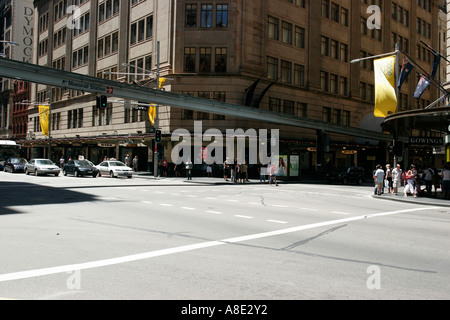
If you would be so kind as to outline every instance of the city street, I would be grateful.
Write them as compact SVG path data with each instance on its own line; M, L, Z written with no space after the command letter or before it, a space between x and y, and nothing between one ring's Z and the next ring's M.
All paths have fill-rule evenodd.
M0 299L72 299L245 300L388 299L450 299L450 254L449 249L450 207L414 204L373 198L373 185L330 185L306 183L271 186L253 180L251 184L237 185L215 178L195 178L190 183L183 178L154 179L148 176L136 176L131 179L103 177L97 178L38 176L0 172Z

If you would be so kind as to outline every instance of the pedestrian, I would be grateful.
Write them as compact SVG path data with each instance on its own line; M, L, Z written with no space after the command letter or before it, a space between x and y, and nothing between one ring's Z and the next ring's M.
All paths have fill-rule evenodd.
M434 172L430 165L423 173L423 178L425 182L425 186L426 194L427 196L431 196L432 191L433 179Z
M274 163L271 163L270 168L270 176L269 185L274 182L276 186L278 186L276 174L276 167Z
M212 164L207 164L206 171L207 171L207 175L208 177L212 177Z
M193 164L189 158L185 163L186 174L187 176L187 180L192 180L192 174Z
M391 166L392 165L388 164L386 166L386 175L385 173L386 181L386 186L388 189L388 193L391 193L392 183L392 173Z
M234 176L235 180L234 181L235 183L239 183L241 178L241 164L236 162L234 168Z
M132 161L133 169L136 173L137 172L139 167L138 164L138 158L136 154Z
M124 161L125 165L129 167L130 167L130 159L128 154L126 154Z
M410 168L406 173L406 184L404 190L404 196L407 197L409 192L414 196L412 197L417 197L416 186L416 179L417 171L414 164L413 163L410 167Z
M231 181L237 182L236 181L235 168L236 163L237 165L237 160L236 157L232 163L231 163L229 168L230 170L230 177Z
M380 196L381 196L381 191L383 187L384 180L385 174L384 170L383 170L381 165L377 165L376 168L376 170L374 174L374 180L377 191L377 195Z
M245 159L241 165L241 177L242 183L246 183L244 182L248 181L248 170L246 161Z
M401 186L402 172L400 164L397 164L396 168L393 169L392 172L391 176L392 180L393 193L394 195L398 195L398 188Z
M265 183L266 178L266 174L265 174L267 170L267 167L265 165L261 164L259 164L258 169L258 170L260 177L260 183Z
M228 162L229 158L226 158L226 159L223 164L223 172L224 180L226 181L230 181L228 180L229 170L229 164Z
M59 161L61 169L62 168L63 168L65 164L65 160L63 156L62 155Z
M167 177L168 169L168 163L166 159L166 157L164 157L162 163L162 175L165 177Z
M442 190L444 195L444 199L450 200L450 162L448 162L444 167L442 173L441 172L442 182Z

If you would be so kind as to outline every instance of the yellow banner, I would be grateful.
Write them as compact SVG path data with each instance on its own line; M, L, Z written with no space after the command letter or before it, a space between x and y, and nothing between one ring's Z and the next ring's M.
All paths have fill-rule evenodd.
M163 86L166 81L166 79L164 78L159 78L159 90L161 90Z
M39 110L39 116L42 134L48 136L49 134L49 106L44 106L40 105L38 106Z
M386 117L387 115L395 113L397 109L397 100L395 88L395 66L396 60L395 56L391 56L384 58L374 60L375 84L375 102L374 115L377 117Z
M150 105L148 109L148 111L149 119L152 125L154 125L155 117L156 119L156 106L152 105Z

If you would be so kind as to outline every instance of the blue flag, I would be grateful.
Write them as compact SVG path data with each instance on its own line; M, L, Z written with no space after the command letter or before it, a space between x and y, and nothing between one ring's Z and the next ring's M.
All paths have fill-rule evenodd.
M410 73L414 67L414 65L405 58L404 58L402 66L399 77L398 84L398 89L400 90L402 85L405 81Z
M413 97L417 99L421 99L420 98L423 93L427 88L430 84L430 82L426 77L422 75L418 83L415 91Z
M432 64L431 79L435 80L434 79L436 74L439 67L440 62L440 58L441 58L440 54L433 50L432 52L434 56L434 59Z

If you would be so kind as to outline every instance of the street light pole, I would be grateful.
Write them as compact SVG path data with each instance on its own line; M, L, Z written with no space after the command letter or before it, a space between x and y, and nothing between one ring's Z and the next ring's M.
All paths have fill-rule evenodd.
M159 128L159 104L156 104L155 109L155 114L154 127L155 131L154 148L154 176L158 178L158 144L156 140L156 132ZM157 45L156 64L157 68L156 77L156 87L158 91L159 89L160 65L160 43L161 42L157 41Z

